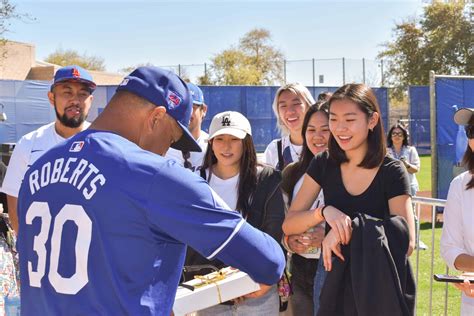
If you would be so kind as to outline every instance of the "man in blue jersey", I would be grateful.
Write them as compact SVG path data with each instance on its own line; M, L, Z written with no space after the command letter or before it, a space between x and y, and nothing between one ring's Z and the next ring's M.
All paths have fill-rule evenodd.
M20 231L18 249L20 253L21 293L22 315L170 315L183 264L186 243L208 258L217 258L248 273L257 283L275 284L281 276L285 262L281 248L272 238L248 225L238 213L230 210L199 176L191 173L174 162L162 157L170 146L179 150L200 151L199 146L187 129L192 111L192 98L184 82L171 72L156 67L140 67L125 78L104 110L88 129L51 149L35 162L27 172L20 190L18 209Z

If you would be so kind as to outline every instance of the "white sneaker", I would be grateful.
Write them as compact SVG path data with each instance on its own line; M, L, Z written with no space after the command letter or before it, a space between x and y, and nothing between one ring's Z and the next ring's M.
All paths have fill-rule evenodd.
M425 250L429 248L428 247L422 240L419 240L418 244L418 248L421 250Z

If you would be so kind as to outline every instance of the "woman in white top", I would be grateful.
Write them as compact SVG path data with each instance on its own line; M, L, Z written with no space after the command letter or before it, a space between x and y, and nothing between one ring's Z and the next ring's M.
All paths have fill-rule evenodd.
M401 161L405 166L407 170L409 178L411 196L415 196L419 188L418 182L415 174L420 171L420 160L419 156L415 147L409 145L408 136L408 132L406 128L401 124L396 124L390 128L387 138L387 153L394 158Z
M454 178L451 182L445 207L443 217L444 224L440 243L441 245L441 255L450 268L469 273L474 273L474 231L473 227L474 223L474 109L462 108L456 112L454 119L457 124L462 125L466 125L465 129L468 140L468 144L463 159L463 164L467 167L467 171ZM455 286L463 292L462 296L461 315L474 315L474 284L470 284L466 282Z
M200 174L209 184L212 189L226 202L231 209L236 210L253 226L270 235L277 241L281 241L282 235L282 225L285 214L285 210L282 193L280 189L281 174L270 167L258 166L256 153L251 134L251 127L249 122L241 113L230 111L217 114L212 120L209 131L209 144L204 159ZM238 299L214 306L198 312L199 315L278 315L280 307L279 296L276 285L270 285L260 284L261 290L246 295ZM210 262L189 248L186 259L186 265L211 264L221 269L222 263L215 260ZM237 256L246 254L234 254Z
M276 93L272 106L274 113L277 118L277 126L281 133L282 138L273 140L266 148L264 157L266 163L274 167L278 170L282 170L287 165L292 162L299 161L302 149L303 142L303 138L301 134L304 116L310 105L314 104L315 101L308 89L303 85L296 83L291 83L280 87Z

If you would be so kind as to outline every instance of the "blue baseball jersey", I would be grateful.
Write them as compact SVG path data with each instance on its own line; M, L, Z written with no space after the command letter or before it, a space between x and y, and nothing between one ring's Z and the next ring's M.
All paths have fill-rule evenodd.
M281 248L272 238L247 224L237 212L229 210L226 205L198 175L191 173L174 162L140 148L135 144L111 132L86 130L53 148L36 161L26 174L20 190L18 207L19 227L18 248L20 255L21 293L21 308L24 315L170 315L185 256L186 243L208 258L217 258L248 273L258 283L272 284L277 282L284 268L285 260Z

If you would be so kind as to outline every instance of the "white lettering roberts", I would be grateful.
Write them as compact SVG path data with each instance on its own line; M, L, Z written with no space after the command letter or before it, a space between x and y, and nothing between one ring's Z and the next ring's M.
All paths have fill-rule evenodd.
M61 173L61 170L63 166L64 160L65 159L62 158L55 160L53 167L51 178L51 184L56 183L59 181Z
M106 182L105 175L101 174L99 169L85 159L81 159L78 163L76 157L69 157L66 162L64 158L59 158L52 162L47 162L37 169L31 172L28 179L31 196L40 190L40 189L56 183L63 183L70 184L83 194L84 198L88 200L92 198L95 194Z
M87 188L84 188L83 193L84 197L89 200L90 199L91 199L96 192L97 190L96 182L100 182L98 183L102 186L104 185L106 181L105 177L101 174L98 174L92 179L90 183L91 189L88 193Z
M40 186L38 181L39 177L39 173L38 170L36 170L32 172L29 177L29 182L30 192L32 196L36 191L40 189Z

